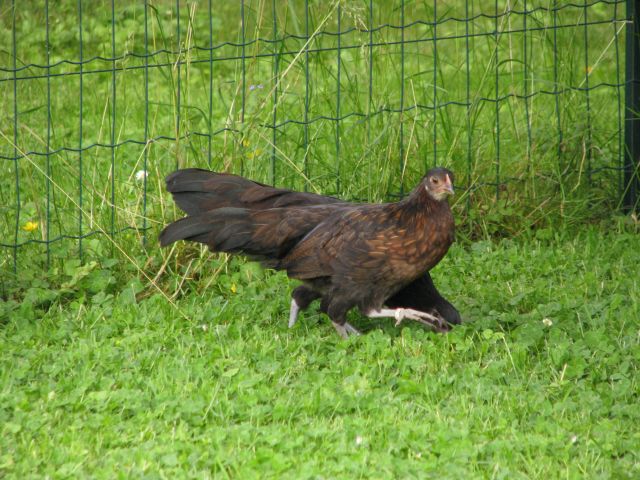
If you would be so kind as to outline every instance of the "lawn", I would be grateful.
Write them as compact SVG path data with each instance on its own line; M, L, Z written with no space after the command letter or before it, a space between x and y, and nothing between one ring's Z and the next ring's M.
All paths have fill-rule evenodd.
M574 236L560 232L551 240L522 239L456 245L434 272L435 281L461 311L466 323L445 336L428 332L415 323L398 330L384 321L374 325L354 314L353 323L371 331L360 337L341 341L325 316L310 310L292 330L287 329L288 296L293 284L284 275L262 270L247 262L216 257L203 261L199 278L186 278L173 307L161 294L135 295L136 280L124 285L117 281L119 266L110 261L67 277L68 289L45 308L28 293L25 303L4 303L0 333L0 476L7 478L49 477L242 478L398 478L434 476L448 478L637 478L640 473L640 423L638 368L640 357L640 235L588 228Z

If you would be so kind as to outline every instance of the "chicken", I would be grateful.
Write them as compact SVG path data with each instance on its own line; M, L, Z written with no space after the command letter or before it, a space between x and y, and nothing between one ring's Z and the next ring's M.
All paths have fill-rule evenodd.
M413 319L442 331L448 329L447 322L460 323L459 313L435 289L428 272L445 254L454 238L454 223L446 198L453 190L453 175L446 168L431 169L413 193L400 202L388 204L351 204L335 198L268 187L234 175L218 174L197 169L180 170L167 177L167 188L173 195L176 203L189 215L165 228L160 237L163 246L182 239L205 243L213 250L244 254L274 268L287 271L289 276L303 281L303 285L294 290L289 325L295 323L298 311L305 308L316 298L321 298L321 310L328 314L339 333L344 336L358 332L346 320L346 313L355 306L370 317L392 316L398 323L405 318Z
M212 172L207 170L194 168L180 170L167 177L167 188L173 195L175 201L187 214L194 215L212 209L232 206L256 210L292 206L303 206L332 204L337 206L350 204L334 197L305 192L298 192L268 186L236 175ZM386 306L410 308L432 313L440 316L450 324L461 324L461 316L453 305L440 295L434 285L429 272L425 272L422 276L385 301ZM304 310L316 297L310 296L302 286L294 291L289 326L296 324L298 310Z

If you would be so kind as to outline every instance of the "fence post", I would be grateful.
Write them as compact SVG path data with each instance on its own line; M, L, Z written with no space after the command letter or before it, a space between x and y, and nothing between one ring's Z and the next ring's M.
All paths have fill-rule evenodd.
M625 106L625 154L623 210L628 211L637 209L640 191L640 62L640 0L627 0L626 51Z

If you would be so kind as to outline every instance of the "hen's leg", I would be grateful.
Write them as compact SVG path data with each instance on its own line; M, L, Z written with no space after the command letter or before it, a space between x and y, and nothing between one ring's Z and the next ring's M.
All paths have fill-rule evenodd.
M392 308L408 308L439 315L450 324L461 324L461 318L459 313L456 308L439 293L434 284L429 272L427 272L406 286L384 302L387 307Z
M310 304L313 301L320 297L320 294L303 285L301 285L292 291L292 299L290 309L290 313L288 325L290 329L294 326L297 320L298 314L301 310L305 310Z
M439 332L447 332L450 328L445 320L439 315L437 315L412 309L402 308L388 309L390 308L385 308L378 310L371 310L365 313L370 318L395 318L397 327L404 319L408 319L416 321L430 327Z
M350 303L345 301L329 299L325 296L322 300L320 309L329 316L335 329L340 336L345 339L351 336L356 336L361 334L361 332L346 321L346 313L354 306Z
M293 296L292 298L290 308L290 314L288 323L288 327L291 328L295 325L300 308L299 304L297 302Z

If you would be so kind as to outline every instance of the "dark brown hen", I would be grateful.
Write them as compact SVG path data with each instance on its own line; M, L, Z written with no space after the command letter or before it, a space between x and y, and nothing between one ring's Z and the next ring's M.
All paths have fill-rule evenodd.
M339 333L344 336L357 331L346 322L346 313L355 306L370 317L393 317L399 322L406 317L432 326L438 330L447 330L446 322L431 313L408 308L382 308L406 287L435 291L434 299L450 306L437 292L430 279L420 285L425 273L443 257L453 240L454 223L446 198L453 191L451 171L439 168L429 171L409 197L397 203L376 205L344 203L336 199L271 188L231 175L209 174L193 169L177 172L167 177L167 186L179 206L190 215L166 227L159 238L163 246L180 239L206 243L212 250L245 254L277 269L286 270L289 276L302 280L305 284L294 291L290 323L295 320L298 308L305 308L314 298L321 298L321 309L329 315ZM459 316L451 314L453 320L459 320Z
M212 172L207 170L192 168L177 171L167 177L167 190L172 193L175 201L188 215L195 215L206 211L224 207L238 207L254 210L292 206L333 205L336 210L352 204L336 198L307 192L299 192L268 186L236 175ZM461 324L461 318L457 309L440 294L433 283L429 272L425 272L422 276L400 290L385 302L386 306L394 308L409 308L432 313L440 316L450 324ZM290 328L296 323L298 311L306 309L313 300L319 298L318 294L303 285L294 290L289 321ZM333 209L323 210L327 217L334 213Z

